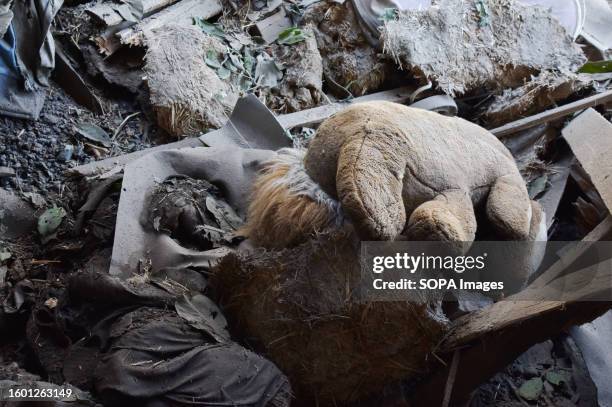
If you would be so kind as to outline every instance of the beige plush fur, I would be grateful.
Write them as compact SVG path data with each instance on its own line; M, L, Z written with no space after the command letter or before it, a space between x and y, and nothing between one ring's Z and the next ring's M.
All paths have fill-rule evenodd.
M516 240L534 240L534 220L541 219L541 208L530 201L525 185L510 153L497 138L483 128L459 118L453 118L388 102L368 102L354 105L336 114L321 124L304 157L302 151L289 149L281 150L276 159L270 162L254 186L247 222L242 232L258 245L275 248L292 246L327 228L342 225L345 213L362 240L393 240L404 234L410 240L427 240L469 242L474 240L477 228L477 219L487 221L495 232L497 239Z
M532 213L531 205L525 185L510 153L497 138L484 129L467 121L393 103L380 101L355 104L322 123L310 145L305 158L306 171L329 195L339 200L346 215L352 222L363 240L394 240L403 230L410 240L431 240L470 241L474 239L476 228L475 208L484 207L486 215L501 238L522 240L528 238Z
M314 234L323 231L332 226L340 226L342 222L342 214L338 201L332 199L306 174L303 164L304 150L284 149L279 151L277 157L266 163L262 172L253 186L250 203L247 215L247 222L238 233L249 238L258 245L269 248L280 248L291 247L304 242Z

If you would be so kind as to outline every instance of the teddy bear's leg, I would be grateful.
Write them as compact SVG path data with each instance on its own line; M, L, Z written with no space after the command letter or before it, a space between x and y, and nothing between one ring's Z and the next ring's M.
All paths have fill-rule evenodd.
M462 190L449 190L441 193L432 200L424 203L417 207L410 216L406 230L407 238L414 241L439 241L462 242L473 242L477 225L472 201L468 193Z
M486 210L487 216L496 232L500 234L500 237L510 240L524 240L528 239L531 227L532 211L531 203L525 186L523 182L518 176L508 175L497 179L491 188L487 199Z

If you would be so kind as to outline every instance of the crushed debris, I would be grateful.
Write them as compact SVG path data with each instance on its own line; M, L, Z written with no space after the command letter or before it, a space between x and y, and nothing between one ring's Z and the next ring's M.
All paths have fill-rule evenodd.
M439 0L430 9L399 12L397 20L386 21L382 34L385 53L389 55L404 69L425 81L432 80L441 91L452 96L465 94L482 87L498 90L522 85L522 81L542 71L554 71L563 74L573 73L586 61L583 53L567 34L562 26L544 9L524 6L513 0L482 0L478 2L458 2L450 0Z
M205 34L194 25L185 27L171 26L158 29L147 34L148 50L145 69L151 101L159 125L175 137L180 137L197 135L208 130L221 127L225 122L238 97L239 90L234 85L221 79L215 70L207 64L203 63L210 54L222 54L226 49L218 38Z
M0 405L6 392L21 388L70 390L72 395L48 405L113 406L132 404L187 406L212 405L357 407L370 406L608 406L612 363L605 354L612 326L610 275L611 206L612 84L610 39L611 1L493 0L85 0L13 2L0 0L0 78L0 154ZM371 301L360 284L371 271L361 265L363 231L411 250L417 240L447 241L457 253L472 255L481 241L495 240L512 255L486 260L487 266L512 268L504 283L517 283L520 292L417 291L417 301ZM527 239L520 254L510 248L516 239Z

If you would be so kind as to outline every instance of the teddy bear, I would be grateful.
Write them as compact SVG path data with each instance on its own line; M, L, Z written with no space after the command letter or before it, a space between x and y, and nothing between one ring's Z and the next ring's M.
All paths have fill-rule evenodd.
M297 149L282 149L266 166L254 185L246 226L241 231L257 245L274 248L295 246L319 231L350 225L362 241L405 239L419 241L472 242L476 237L477 229L487 230L490 240L542 240L545 231L543 211L538 203L530 200L526 187L513 158L504 145L490 132L466 120L385 101L373 101L352 105L327 119L321 124L306 151Z

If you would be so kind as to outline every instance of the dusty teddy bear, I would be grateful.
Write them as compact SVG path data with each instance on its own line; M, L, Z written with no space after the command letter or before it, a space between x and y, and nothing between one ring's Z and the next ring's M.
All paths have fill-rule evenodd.
M356 104L334 115L322 123L306 152L292 149L281 150L275 159L270 162L255 184L244 233L260 246L277 247L296 245L318 231L342 225L348 219L362 240L395 240L402 235L411 240L474 241L478 223L493 231L498 240L534 240L543 230L544 217L540 206L529 199L528 193L511 154L499 140L485 129L459 118L450 117L393 103L379 101Z

